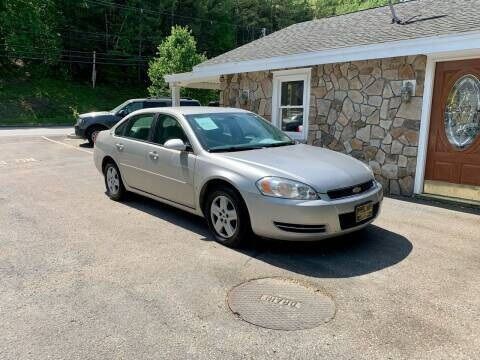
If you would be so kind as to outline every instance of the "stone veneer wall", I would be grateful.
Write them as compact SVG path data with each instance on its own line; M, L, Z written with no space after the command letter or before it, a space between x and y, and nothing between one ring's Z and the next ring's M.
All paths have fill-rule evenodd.
M426 57L422 55L312 66L310 109L309 112L308 143L346 153L370 165L376 177L384 186L386 193L410 196L413 192L413 186L415 174L426 61ZM220 105L244 108L271 120L272 104L272 84L273 74L268 71L223 76L221 82ZM402 102L401 89L403 80L416 80L416 92L409 103ZM242 101L241 96L242 90L249 90L248 100Z

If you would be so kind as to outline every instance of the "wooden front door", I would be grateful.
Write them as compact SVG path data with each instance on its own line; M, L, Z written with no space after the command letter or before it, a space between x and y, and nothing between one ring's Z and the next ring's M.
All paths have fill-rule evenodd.
M431 180L463 185L480 186L480 59L471 60L443 62L437 64L436 70L430 127L425 180Z

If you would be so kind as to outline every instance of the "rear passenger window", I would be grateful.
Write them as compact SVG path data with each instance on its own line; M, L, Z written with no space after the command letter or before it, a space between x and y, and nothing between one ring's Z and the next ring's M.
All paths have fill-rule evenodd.
M154 118L154 114L143 114L134 117L129 123L130 125L127 130L125 136L127 137L145 141L148 141L151 127L153 123Z

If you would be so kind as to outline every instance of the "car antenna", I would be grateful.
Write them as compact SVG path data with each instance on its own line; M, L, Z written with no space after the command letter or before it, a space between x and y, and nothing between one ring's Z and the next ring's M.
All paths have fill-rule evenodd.
M396 12L392 2L392 0L389 0L389 5L392 15L392 24L394 23L399 24L403 24L403 22L396 14Z
M396 14L396 12L392 2L392 0L389 0L389 5L392 15L392 24L394 23L398 24L403 25L409 24L412 20L420 16L421 15L416 15L410 18L406 21L401 20ZM410 1L412 0L398 0L401 2L405 2Z

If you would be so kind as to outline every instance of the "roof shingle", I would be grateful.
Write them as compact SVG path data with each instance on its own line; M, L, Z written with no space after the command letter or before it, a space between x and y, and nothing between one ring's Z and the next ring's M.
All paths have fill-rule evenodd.
M480 0L415 0L395 5L398 17L404 21L411 20L402 25L391 23L391 13L388 6L296 24L211 59L197 66L199 69L207 66L230 63L235 63L252 60L265 59L283 56L382 43L443 35L453 34L480 30L480 23L478 16L480 9Z

